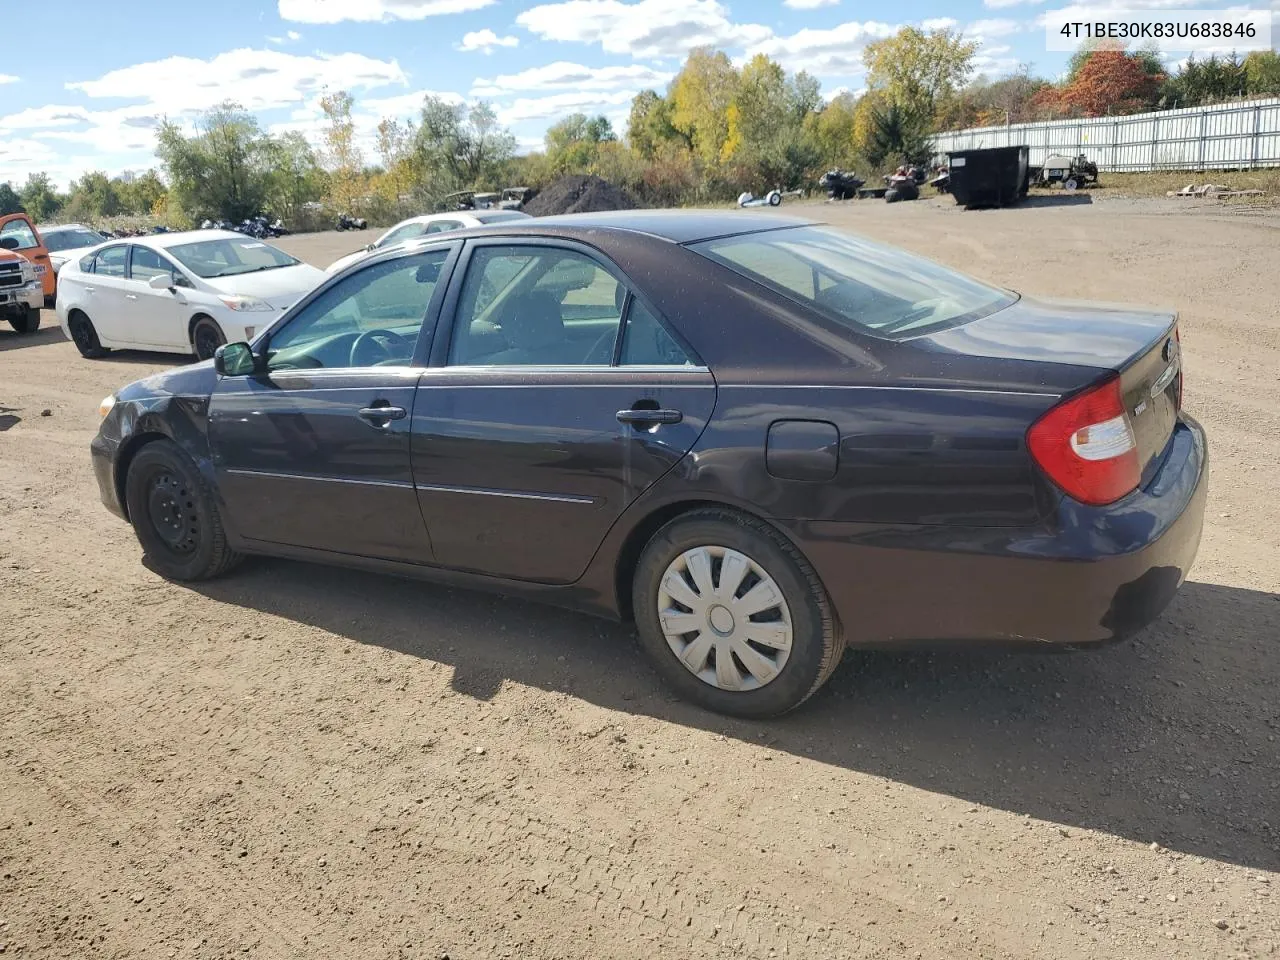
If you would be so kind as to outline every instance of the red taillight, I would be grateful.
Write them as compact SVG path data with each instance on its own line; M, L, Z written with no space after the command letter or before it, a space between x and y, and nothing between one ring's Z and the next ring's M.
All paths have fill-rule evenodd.
M1028 447L1034 459L1054 483L1076 500L1093 505L1110 504L1138 487L1141 474L1135 438L1123 405L1118 376L1113 376L1104 382L1053 407L1031 426L1027 435Z

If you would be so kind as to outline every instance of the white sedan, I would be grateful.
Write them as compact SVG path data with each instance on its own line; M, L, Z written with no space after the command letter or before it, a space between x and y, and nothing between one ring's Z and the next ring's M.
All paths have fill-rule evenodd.
M80 258L66 262L58 274L56 313L63 331L85 357L100 357L113 347L193 354L200 360L209 359L221 343L250 340L323 279L325 273L262 241L231 231L203 230L120 239L95 247Z
M365 247L337 260L327 268L327 273L334 273L376 251L428 234L443 233L482 225L531 218L528 214L510 210L469 210L424 215L407 219L393 226L378 239Z

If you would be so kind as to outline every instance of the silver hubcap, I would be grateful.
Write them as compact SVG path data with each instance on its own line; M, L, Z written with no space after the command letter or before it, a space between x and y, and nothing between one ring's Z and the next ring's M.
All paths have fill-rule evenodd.
M742 553L725 547L704 546L685 551L670 564L660 582L657 599L658 614L667 643L680 662L703 682L720 689L738 691L757 689L774 680L785 666L792 647L793 631L789 610L780 587L760 565Z

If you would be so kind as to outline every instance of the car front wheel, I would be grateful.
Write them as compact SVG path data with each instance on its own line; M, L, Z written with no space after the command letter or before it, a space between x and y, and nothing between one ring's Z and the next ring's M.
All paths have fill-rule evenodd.
M34 333L38 330L40 323L40 312L27 306L21 312L11 316L8 321L16 333L29 334Z
M641 643L666 680L686 699L717 712L751 718L775 717L796 708L818 690L834 671L845 645L825 590L811 566L787 539L759 520L727 510L707 509L684 514L658 531L643 550L633 581L633 609Z
M156 440L143 447L129 464L125 487L129 518L145 554L157 572L170 579L188 581L209 579L224 574L241 559L228 545L215 500L193 461L171 440Z
M192 332L193 351L197 359L201 361L212 359L218 347L226 344L226 339L221 329L216 322L206 316L197 321Z

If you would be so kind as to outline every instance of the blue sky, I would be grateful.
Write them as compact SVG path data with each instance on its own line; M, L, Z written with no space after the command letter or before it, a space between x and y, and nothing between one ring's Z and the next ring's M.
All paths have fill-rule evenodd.
M29 3L16 3L7 16L32 17L22 36L42 42L9 43L0 62L0 179L23 183L30 171L47 170L62 185L86 170L102 169L111 174L155 166L152 129L161 115L181 120L227 98L253 109L267 129L301 129L313 138L321 125L316 101L325 87L352 91L366 145L380 116L412 117L424 93L491 101L526 149L536 146L548 124L574 111L607 114L622 133L630 98L643 87L663 89L691 46L713 43L738 59L763 51L791 70L805 69L819 78L827 95L864 86L860 49L905 23L954 26L981 43L978 69L993 78L1029 61L1037 72L1051 77L1063 69L1067 54L1046 52L1041 18L1046 0L919 0L874 6L847 0L225 0L219 3L130 0L127 16L113 16L98 0L64 0L50 19ZM1114 7L1227 7L1221 0L1092 0ZM1280 0L1240 4L1280 10Z

